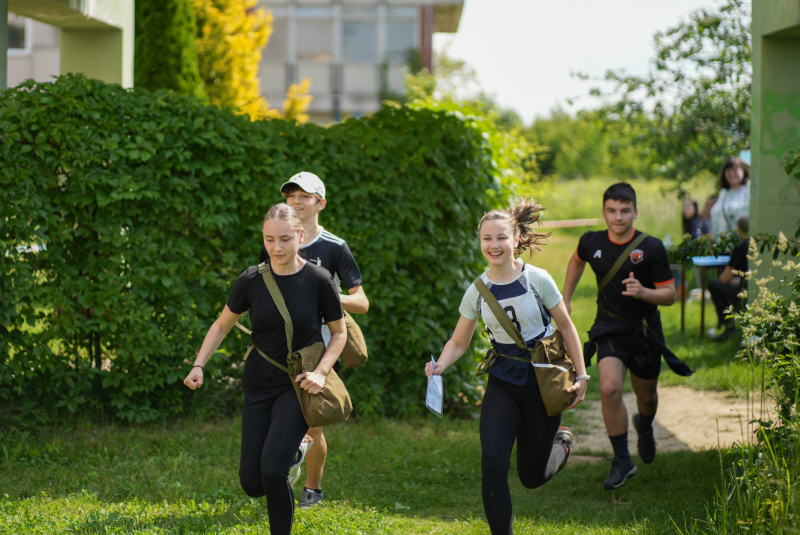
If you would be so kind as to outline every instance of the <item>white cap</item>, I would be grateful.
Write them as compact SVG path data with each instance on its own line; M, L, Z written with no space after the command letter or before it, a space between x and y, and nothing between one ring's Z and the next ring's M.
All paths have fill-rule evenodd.
M323 199L325 199L325 186L319 177L312 173L303 171L293 176L281 186L280 191L283 192L289 185L296 185L304 191L308 193L317 194Z

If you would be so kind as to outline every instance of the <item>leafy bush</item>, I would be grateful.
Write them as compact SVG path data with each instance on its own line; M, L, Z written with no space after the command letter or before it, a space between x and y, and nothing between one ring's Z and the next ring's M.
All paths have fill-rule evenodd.
M364 368L343 372L359 414L418 412L424 390L423 362L442 347L456 322L462 292L482 267L475 226L480 215L491 208L504 170L492 163L490 147L473 122L445 112L390 106L364 120L351 120L330 128L279 121L255 121L174 93L127 90L70 74L45 85L31 81L3 93L0 103L0 186L7 200L0 207L0 321L0 398L17 405L22 400L47 411L51 418L79 412L110 416L140 423L187 410L193 399L181 383L211 322L217 317L237 276L259 258L261 218L270 205L282 200L277 189L286 178L302 169L318 173L327 184L330 198L321 223L348 241L361 267L371 306L369 314L359 317L373 357ZM237 398L245 341L238 331L232 332L208 367L207 392L228 401ZM470 364L448 375L449 397L475 392Z

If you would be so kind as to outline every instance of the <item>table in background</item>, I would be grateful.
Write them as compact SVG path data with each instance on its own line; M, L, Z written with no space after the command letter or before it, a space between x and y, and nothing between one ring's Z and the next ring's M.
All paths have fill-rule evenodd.
M701 308L700 331L701 340L705 334L705 295L707 280L707 268L712 267L722 267L727 266L730 260L730 256L726 255L721 255L716 257L710 256L692 257L692 261L695 266L700 268L701 272ZM681 301L681 332L685 331L685 304L688 292L682 292ZM685 281L685 270L682 264L681 269L681 281Z

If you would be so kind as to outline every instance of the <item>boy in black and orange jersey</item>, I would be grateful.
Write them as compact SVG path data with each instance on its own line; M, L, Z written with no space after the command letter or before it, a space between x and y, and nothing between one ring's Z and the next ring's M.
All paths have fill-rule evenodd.
M628 450L627 429L627 411L622 400L622 387L627 371L631 370L631 385L637 398L638 414L634 415L633 422L638 434L638 452L645 464L654 461L656 448L652 425L658 406L657 384L662 354L672 370L681 375L689 375L693 372L665 346L658 306L670 306L675 302L676 294L665 248L660 240L649 236L639 238L643 234L632 226L638 215L635 190L628 183L617 183L607 188L603 198L603 216L608 227L606 231L588 232L581 237L577 250L569 261L564 290L565 305L571 310L570 300L588 262L595 273L599 287L597 315L585 348L585 360L588 367L592 355L597 354L603 416L614 453L611 471L604 484L606 491L621 487L637 470ZM622 255L628 256L605 285L601 284Z

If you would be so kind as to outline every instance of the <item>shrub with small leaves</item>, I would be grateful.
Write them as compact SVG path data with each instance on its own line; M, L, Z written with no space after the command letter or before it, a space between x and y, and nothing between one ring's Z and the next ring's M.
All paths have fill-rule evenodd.
M181 382L211 323L220 314L236 276L259 260L261 219L269 206L283 199L277 191L286 178L303 169L316 173L327 183L329 204L321 215L321 224L348 241L360 265L371 304L369 314L359 317L372 357L365 367L342 372L360 414L419 413L425 388L423 363L443 346L456 322L462 292L483 267L475 227L482 213L494 207L505 170L492 161L491 148L474 122L444 111L388 106L367 119L353 119L329 128L289 121L256 121L175 93L131 90L68 74L51 83L29 82L0 94L0 186L5 200L0 207L0 399L16 404L23 399L47 410L52 419L79 412L142 422L185 411L193 398ZM209 364L205 388L230 401L237 399L246 339L235 329ZM449 399L477 399L472 369L482 346L480 341L447 379Z

